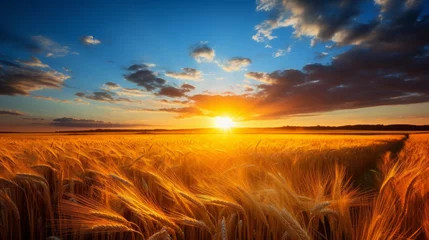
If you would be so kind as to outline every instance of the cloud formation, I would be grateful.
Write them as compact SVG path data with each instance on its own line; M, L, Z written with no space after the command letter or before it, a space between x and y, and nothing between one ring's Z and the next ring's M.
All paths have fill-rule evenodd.
M173 98L181 97L185 97L187 93L195 89L195 87L189 84L184 84L179 88L172 86L168 86L168 85L161 88L156 94L157 95L161 96L165 96Z
M72 70L68 68L64 67L62 67L63 70L67 72L72 72Z
M50 124L53 126L59 127L80 128L120 128L131 127L144 126L146 125L140 124L130 124L114 123L102 121L93 120L89 119L78 119L66 117L62 117L64 118L58 118L53 120Z
M363 1L357 1L341 0L337 1L297 0L280 1L276 0L264 0L257 6L273 6L269 8L256 7L258 9L272 11L271 17L255 27L256 33L252 38L258 42L262 42L278 38L272 34L275 29L286 27L293 27L295 37L306 36L312 38L312 45L319 41L332 41L339 45L357 45L367 47L376 47L393 49L399 47L403 50L413 50L416 46L420 47L427 42L427 18L421 15L422 19L416 19L422 12L420 1L376 0L374 3L380 7L379 15L365 22L359 20L363 13L361 9ZM409 44L401 44L405 41Z
M18 60L16 61L27 66L34 67L47 68L50 66L46 64L44 64L37 58L33 56L32 56L30 60Z
M90 36L84 36L81 38L81 42L86 45L97 45L101 43L101 41L96 39L92 36L88 35Z
M41 96L35 95L37 96L32 96L33 98L46 100L51 101L58 102L67 103L71 104L69 103L73 103L72 101L68 100L61 99L55 98L48 96Z
M34 121L43 121L46 119L42 118L30 117L28 118L22 118L23 120Z
M69 47L67 46L63 46L56 42L46 37L39 35L38 36L34 36L31 38L32 40L38 47L43 52L44 52L46 57L53 57L51 58L63 57L69 54L78 55L78 53L76 52L71 52Z
M192 47L191 46L191 50L190 54L196 61L200 63L203 62L212 62L215 56L215 50L211 48L206 44L208 43L199 43Z
M251 59L247 58L239 57L233 57L226 62L224 63L218 63L219 66L225 71L230 72L237 71L241 70L246 67L252 63Z
M0 115L5 115L20 116L25 115L25 114L21 112L16 110L0 109Z
M161 78L159 78L157 73L149 69L144 67L142 64L137 67L133 67L136 65L133 65L128 68L129 71L135 71L124 75L124 78L129 81L135 83L139 86L144 87L145 91L152 92L156 95L161 96L173 97L171 98L178 97L184 97L189 92L196 88L191 85L187 84L183 84L180 88L167 84L166 85L167 81ZM190 72L188 69L188 75Z
M202 79L202 72L198 70L191 68L184 68L182 70L184 71L180 72L167 72L166 71L165 76L171 77L177 79L189 80L196 81L201 81Z
M75 93L75 96L82 98L84 98L96 101L114 103L141 103L141 101L123 97L118 97L118 94L114 92L106 91L95 91L97 92L87 93L79 92Z
M107 82L103 85L103 89L104 88L111 90L115 90L120 88L122 87L118 84L111 82Z
M30 92L39 90L47 88L60 89L63 85L66 79L70 78L70 76L61 73L53 70L45 71L40 70L35 68L29 67L9 61L4 60L0 60L0 95L29 95Z
M290 45L288 48L284 49L279 49L275 52L273 53L273 57L276 58L286 55L286 54L291 52L292 49Z

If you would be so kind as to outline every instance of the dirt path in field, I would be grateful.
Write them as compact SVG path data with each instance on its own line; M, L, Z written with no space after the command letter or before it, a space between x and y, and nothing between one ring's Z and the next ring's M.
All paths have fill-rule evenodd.
M353 176L354 180L355 186L363 190L370 190L370 191L374 190L378 191L379 186L380 172L379 165L380 161L382 161L384 154L390 152L390 156L395 162L399 154L404 147L406 142L409 138L409 134L404 134L403 138L399 140L387 143L386 148L382 151L374 161L370 162L364 169L364 171Z
M409 139L409 134L404 134L404 137L401 139L393 143L392 144L392 145L388 151L391 152L391 156L394 158L397 158L397 155L400 153L404 146L406 141Z

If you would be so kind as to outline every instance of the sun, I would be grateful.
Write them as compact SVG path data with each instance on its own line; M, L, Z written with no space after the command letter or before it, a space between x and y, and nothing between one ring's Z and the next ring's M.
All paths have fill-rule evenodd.
M235 123L231 118L223 116L224 117L219 116L217 117L215 117L214 120L215 127L220 129L227 130L231 128L235 125Z

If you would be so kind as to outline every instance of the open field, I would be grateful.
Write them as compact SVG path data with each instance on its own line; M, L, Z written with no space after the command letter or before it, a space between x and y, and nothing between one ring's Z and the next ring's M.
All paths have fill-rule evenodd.
M0 239L122 239L361 239L429 239L429 134L393 135L305 135L260 134L122 135L107 134L83 136L51 135L0 135Z

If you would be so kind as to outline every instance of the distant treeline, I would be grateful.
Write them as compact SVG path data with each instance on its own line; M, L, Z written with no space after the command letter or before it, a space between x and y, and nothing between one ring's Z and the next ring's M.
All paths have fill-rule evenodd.
M309 126L305 127L295 126L286 126L282 127L282 129L287 130L348 130L371 131L428 131L429 129L429 125L414 125L402 124L398 124L386 125L378 124L376 125L355 125L333 126Z
M288 126L268 128L237 128L229 130L229 131L237 133L248 133L269 132L273 133L280 132L292 132L321 131L395 131L429 131L429 125L420 125L398 124L387 125L377 124L375 125L354 125L332 126ZM119 132L144 134L161 133L218 133L224 131L216 128L196 128L194 129L95 129L79 130L59 131L55 131L55 133L67 133L71 135L76 135L92 133L110 133ZM0 132L1 133L20 133L18 132Z

